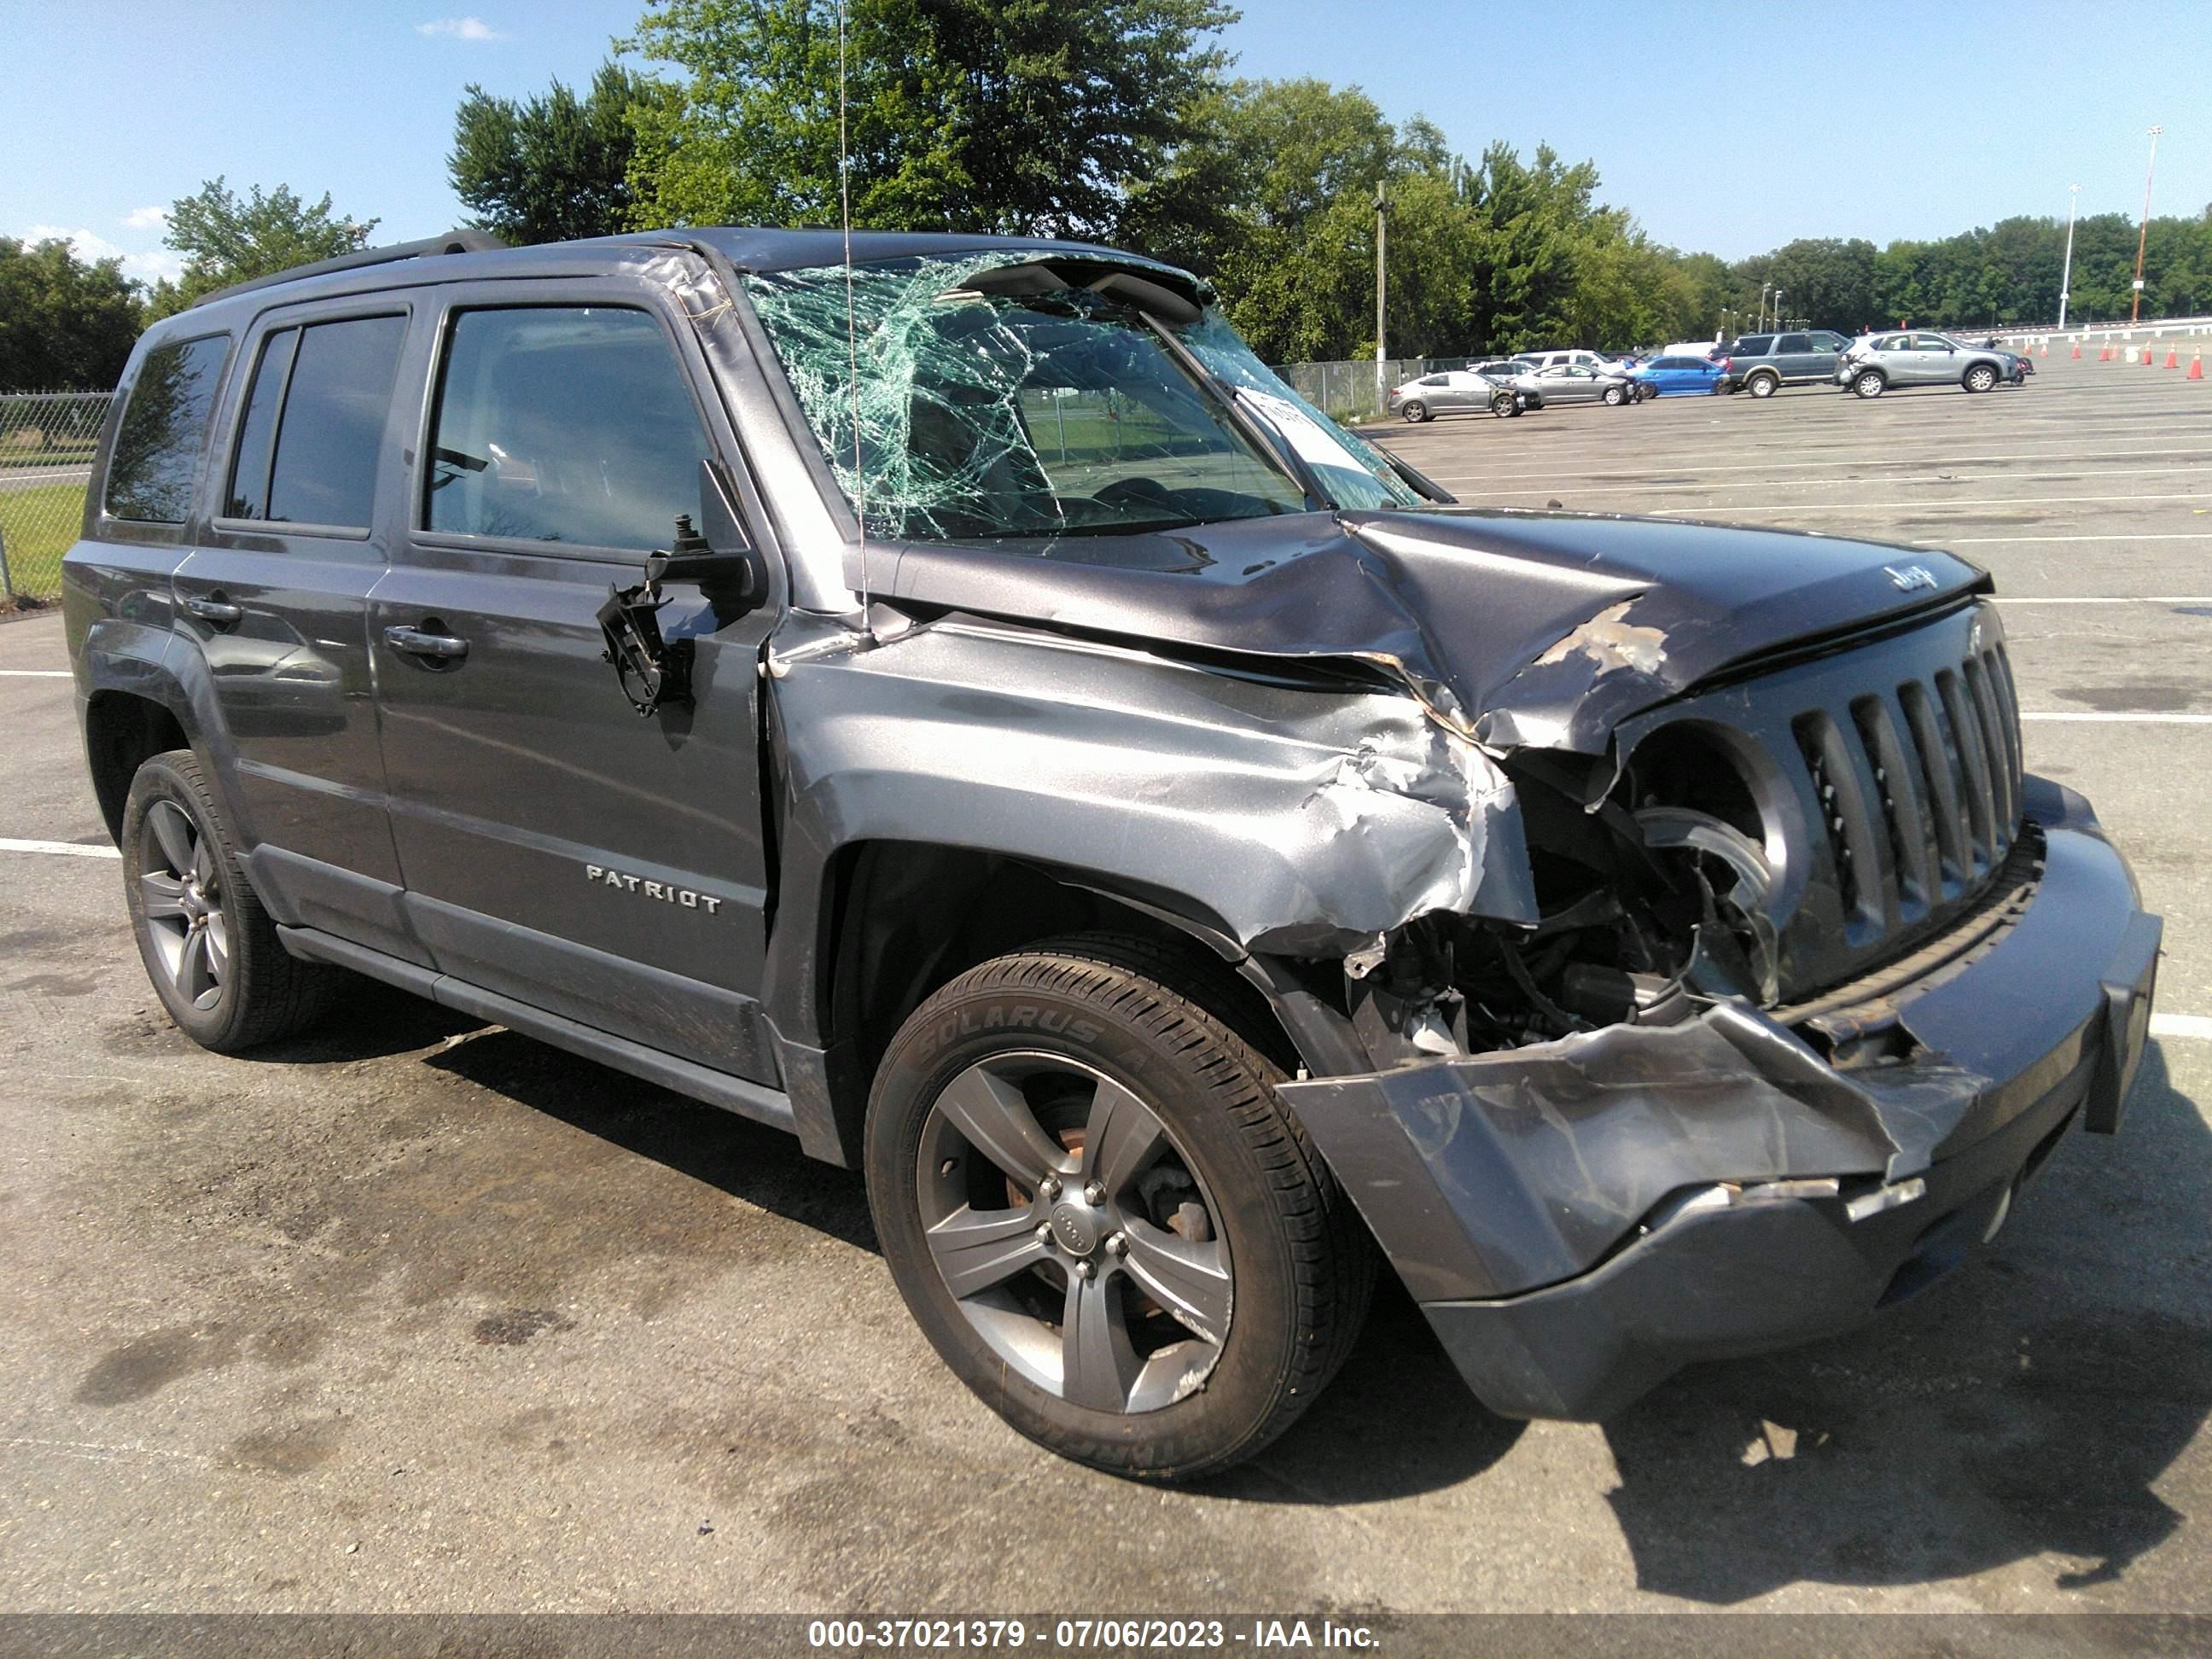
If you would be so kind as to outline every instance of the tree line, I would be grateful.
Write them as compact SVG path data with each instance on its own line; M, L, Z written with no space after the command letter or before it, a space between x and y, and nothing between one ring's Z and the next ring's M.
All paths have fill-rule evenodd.
M832 0L657 0L588 84L512 100L470 86L457 110L448 178L477 223L518 244L715 222L854 226L1071 237L1137 248L1210 277L1232 320L1269 362L1363 357L1374 352L1375 210L1379 192L1389 228L1387 344L1395 356L1462 356L1571 343L1615 349L1743 331L1773 289L1790 321L1844 331L1905 324L1966 328L2052 319L2066 235L2058 219L2021 216L1933 241L1807 239L1736 262L1656 243L1626 210L1601 201L1595 164L1495 142L1470 159L1419 114L1395 122L1363 91L1317 79L1240 80L1214 40L1237 14L1207 0L848 0L842 33ZM167 243L185 257L182 277L144 289L125 279L116 261L80 261L65 246L0 240L0 387L111 383L142 325L226 284L364 246L375 225L280 187L238 196L219 177L171 208ZM2149 223L2144 312L2154 316L2212 310L2212 209ZM2075 227L2071 320L2126 314L2136 227L2122 215L2094 215Z

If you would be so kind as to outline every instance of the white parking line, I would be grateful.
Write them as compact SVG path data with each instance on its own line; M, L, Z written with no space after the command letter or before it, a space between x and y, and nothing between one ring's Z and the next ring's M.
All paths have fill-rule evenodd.
M1550 494L1569 489L1579 495L1602 494L1673 494L1759 488L1775 489L1811 489L1855 482L1883 488L1959 483L2031 483L2039 479L2068 479L2179 473L2202 476L2205 469L2197 466L2108 469L2080 472L2055 471L2030 474L1981 473L1963 477L1934 473L1904 476L1875 471L1862 478L1832 478L1796 481L1778 478L1740 481L1723 486L1696 483L1675 484L1646 483L1591 486L1561 484L1536 488L1494 489L1490 493L1498 495ZM1913 507L1949 502L1940 497L1932 501L1912 501L1894 505Z
M2137 542L2212 539L2212 532L2149 532L2109 535L2089 535L2075 534L2044 536L1953 538L1939 541L1916 541L1911 545L1933 547L1967 545L2060 543Z
M2129 605L2132 604L2212 605L2212 596L2039 597L1998 594L1994 596L2000 603L2015 605Z
M110 845L0 837L0 853L44 854L108 859L120 858L119 850Z
M2212 725L2212 714L2099 712L2057 711L2053 712L2022 712L2019 718L2023 721L2087 723L2131 723Z
M2053 505L2191 500L2212 501L2212 494L2190 491L2082 497L2043 497L2023 495L2000 497L1948 499L1898 503L1912 510L1988 506L2041 508ZM1828 510L1864 511L1875 504L1863 501L1790 502L1764 502L1755 506L1686 507L1681 509L1661 509L1654 517L1674 514L1802 513Z
M2153 1036L2212 1040L2212 1017L2154 1013L2148 1030Z
M1656 472L1688 468L1699 474L1904 465L1883 458L1894 453L1894 444L1886 443L1859 459L1846 455L1809 460L1769 459L1750 463L1716 465L1703 464L1700 458L1710 451L1688 451L1640 458L1644 465L1626 468L1609 461L1610 451L1559 452L1603 467L1605 471ZM1960 455L1942 458L1953 465L1966 465L1997 462L2053 459L2081 463L2105 459L2147 459L2165 456L2212 456L2212 450L2194 447L2118 451L2110 455L2084 454L2074 448L1994 454ZM1478 483L1526 477L1557 477L1562 476L1559 466L1546 469L1461 475L1431 473L1438 482Z
M52 670L46 671L12 669L0 669L0 677L51 678L70 678L70 670Z

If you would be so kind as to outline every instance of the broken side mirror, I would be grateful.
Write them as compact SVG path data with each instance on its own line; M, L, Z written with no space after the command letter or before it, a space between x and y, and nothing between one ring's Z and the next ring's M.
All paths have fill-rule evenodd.
M696 586L712 609L716 627L723 626L757 604L767 588L757 553L745 544L728 483L718 464L711 460L701 463L701 529L688 514L677 515L670 549L647 555L641 583L624 588L611 585L597 616L605 643L601 658L615 667L624 697L641 717L650 717L663 705L689 706L693 701L690 672L696 647L689 637L667 641L661 632L657 615L669 602L661 589L669 582Z

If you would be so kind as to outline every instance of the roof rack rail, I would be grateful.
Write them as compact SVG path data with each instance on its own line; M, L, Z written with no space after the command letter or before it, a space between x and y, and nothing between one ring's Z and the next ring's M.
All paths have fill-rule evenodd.
M296 266L273 274L235 283L210 293L192 301L192 307L202 306L237 295L312 276L422 257L504 249L508 245L491 232L475 228L459 228L434 237L365 249Z

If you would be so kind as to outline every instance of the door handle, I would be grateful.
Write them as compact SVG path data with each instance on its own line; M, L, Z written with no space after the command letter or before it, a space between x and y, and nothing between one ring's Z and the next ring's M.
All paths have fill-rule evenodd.
M468 651L468 642L459 638L430 632L419 629L402 625L387 628L383 633L386 643L395 650L409 655L452 661L465 658Z
M208 597L185 596L181 602L184 608L191 614L220 626L234 624L242 619L242 607L223 599L219 589Z

